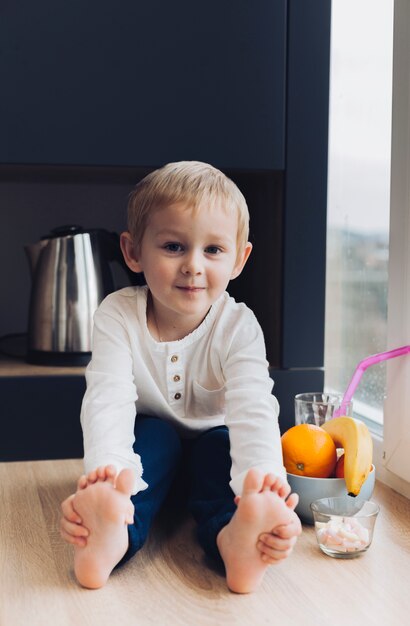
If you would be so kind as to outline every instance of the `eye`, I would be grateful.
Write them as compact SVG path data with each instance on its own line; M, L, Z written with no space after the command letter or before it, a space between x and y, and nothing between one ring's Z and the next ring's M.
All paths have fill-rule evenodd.
M212 245L213 246L208 246L205 250L205 252L209 254L214 255L218 254L222 252L222 250L220 247Z
M172 253L177 253L183 251L183 247L181 244L174 242L168 242L163 246L165 250L166 250Z

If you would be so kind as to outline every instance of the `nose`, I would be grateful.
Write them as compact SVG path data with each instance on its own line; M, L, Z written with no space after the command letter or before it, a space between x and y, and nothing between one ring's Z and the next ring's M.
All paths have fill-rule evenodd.
M195 251L192 251L184 255L183 263L181 269L182 273L186 275L199 275L203 273L202 259L200 253Z

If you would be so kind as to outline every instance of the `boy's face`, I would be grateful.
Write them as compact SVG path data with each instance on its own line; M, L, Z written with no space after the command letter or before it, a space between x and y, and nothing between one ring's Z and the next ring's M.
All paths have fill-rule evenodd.
M181 316L194 328L202 321L211 306L225 290L230 280L239 275L251 251L251 244L248 244L238 259L237 242L238 219L236 213L216 208L203 209L195 213L183 204L176 204L156 211L151 217L141 242L140 249L135 255L134 271L143 271L152 296L155 313L162 320L174 320L176 323Z

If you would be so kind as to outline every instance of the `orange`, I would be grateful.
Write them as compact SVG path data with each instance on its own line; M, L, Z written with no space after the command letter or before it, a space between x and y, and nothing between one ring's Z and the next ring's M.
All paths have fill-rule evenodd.
M291 428L281 436L284 466L289 473L310 477L326 478L332 475L336 466L337 458L336 447L330 435L324 430L317 426L309 424L300 424Z

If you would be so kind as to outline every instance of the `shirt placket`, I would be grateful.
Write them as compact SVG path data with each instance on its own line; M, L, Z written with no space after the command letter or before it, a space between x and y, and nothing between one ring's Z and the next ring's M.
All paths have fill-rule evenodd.
M167 356L167 377L168 401L173 410L180 416L184 416L184 408L185 404L184 391L185 386L184 373L183 353L180 351L170 350Z

